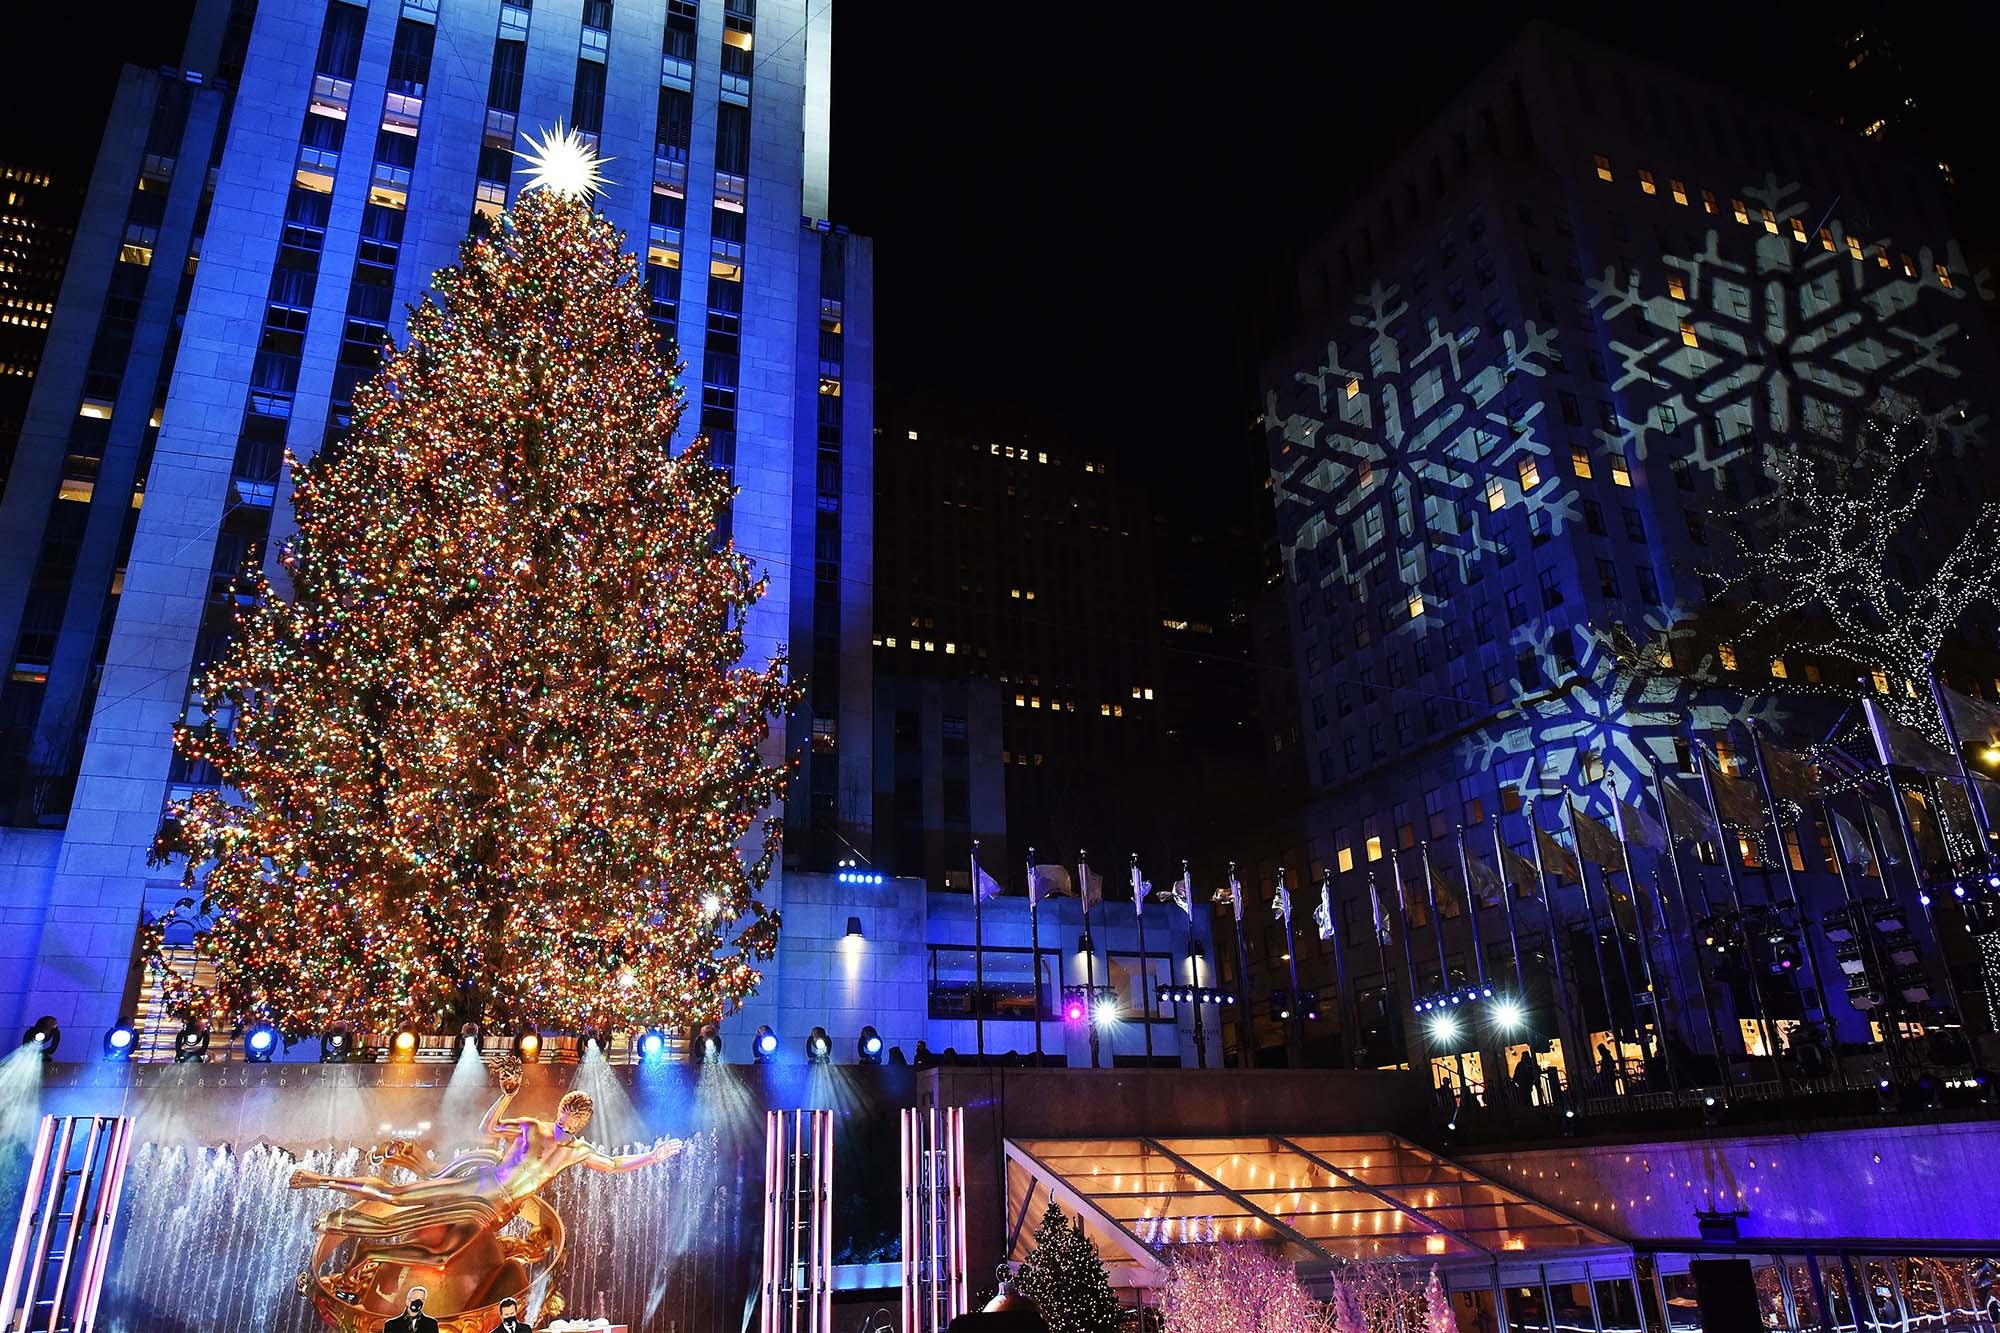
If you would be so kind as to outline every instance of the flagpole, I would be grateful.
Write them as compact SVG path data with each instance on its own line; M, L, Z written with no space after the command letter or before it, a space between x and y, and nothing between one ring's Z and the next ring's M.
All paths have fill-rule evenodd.
M1092 930L1092 909L1094 905L1090 893L1086 851L1080 849L1078 855L1080 877L1079 892L1084 911L1083 915L1084 927L1083 936L1086 958L1086 975L1085 1018L1093 1070L1100 1067L1099 1039L1096 1006L1096 991L1094 961L1094 938Z
M1650 946L1650 935L1645 922L1645 910L1639 882L1633 869L1618 790L1615 783L1611 786L1612 810L1624 871L1632 901L1636 930L1641 951L1642 972L1651 998L1651 1017L1655 1039L1667 1076L1670 1092L1678 1093L1678 1079L1667 1043L1667 1029L1662 1007L1663 997L1655 978ZM1610 913L1616 937L1623 937L1613 906ZM1621 938L1619 938L1621 967L1625 964ZM1659 895L1655 871L1655 896Z
M1182 863L1182 890L1185 897L1184 909L1188 918L1188 958L1190 965L1190 986L1198 989L1203 986L1200 969L1194 913L1194 888L1186 859ZM1198 997L1193 1004L1193 1036L1197 1057L1197 1069L1205 1069L1205 1037L1201 1002Z
M1034 848L1030 845L1027 850L1027 864L1030 924L1031 928L1031 969L1035 987L1034 1016L1034 1033L1036 1068L1042 1067L1043 1059L1043 1024L1042 963L1039 952L1038 913L1039 895L1036 890Z
M1297 1039L1300 1068L1304 1066L1305 1052L1304 1010L1298 979L1297 953L1292 922L1292 914L1289 893L1285 881L1285 869L1281 865L1277 870L1277 892L1284 906L1281 914L1284 923L1286 948L1290 985L1293 1036Z
M1525 1012L1528 1002L1525 974L1516 922L1513 886L1508 878L1506 855L1500 824L1502 813L1500 807L1496 805L1491 823L1496 865L1500 873L1502 904L1516 979L1516 997Z
M1432 869L1428 854L1428 841L1419 841L1420 861L1423 867L1428 906L1431 917L1440 968L1439 990L1443 991L1451 989L1452 985L1449 974L1442 916L1436 894Z
M1953 1011L1962 1026L1966 1024L1965 1013L1941 932L1932 906L1932 896L1925 885L1922 861L1903 792L1897 787L1893 773L1885 761L1879 765L1888 798L1894 809L1921 909L1938 953L1940 969ZM1945 849L1948 861L1950 853L1948 844ZM1864 814L1868 813L1864 797ZM1887 874L1885 866L1884 879L1886 886Z
M1392 1012L1397 1015L1396 1022L1406 1054L1408 1041L1408 1025L1402 1017L1409 1010L1397 998L1387 941L1384 937L1383 925L1386 915L1379 903L1379 889L1374 872L1368 874L1371 914L1371 929L1376 941L1379 964L1383 979L1383 996L1382 1017L1385 1027L1384 1036L1388 1036L1386 1028ZM1357 996L1356 1007L1358 1024L1359 1004Z
M1685 887L1671 818L1668 814L1664 788L1658 757L1654 754L1650 759L1656 801L1660 807L1667 832L1667 855L1678 904L1688 923L1690 946L1694 956L1697 985L1711 1037L1718 1075L1726 1085L1729 1055L1714 1008L1698 945L1694 941L1694 921ZM1671 934L1668 943L1672 948Z
M1531 831L1530 843L1550 938L1554 993L1553 997L1558 1043L1565 1050L1564 1065L1566 1091L1572 1091L1577 1076L1575 1024L1568 1007L1568 991L1560 941L1561 930L1554 893L1549 886L1541 845L1540 830L1535 818L1533 800L1523 800L1523 810ZM1593 1069L1586 1051L1582 1069Z
M1479 895L1470 872L1464 825L1459 824L1456 835L1462 878L1466 895L1466 908L1471 930L1473 952L1479 985L1483 988L1487 985L1487 973L1481 940L1478 916Z
M982 1065L984 1061L984 1011L982 905L977 857L979 839L972 839L970 858L972 894L974 901L975 953L975 980L974 1003L977 1054Z
M1353 1007L1355 1027L1347 1029L1348 1003L1347 973L1344 958L1344 943L1342 939L1342 921L1337 918L1334 902L1332 868L1326 865L1323 869L1322 886L1322 898L1331 934L1336 983L1335 1012L1339 1016L1348 1052L1349 1067L1358 1067L1357 1060L1358 1045L1355 1038L1359 1025L1358 1001Z
M1149 964L1146 949L1144 886L1140 876L1137 852L1130 854L1130 864L1135 903L1142 999L1142 1024L1147 1067L1151 1068L1153 1061L1152 1009Z
M1409 983L1408 997L1403 1013L1414 1016L1418 981L1415 970L1411 928L1408 917L1407 901L1400 864L1400 856L1392 850L1389 855L1398 902L1398 915L1400 919L1402 947ZM1414 1070L1414 1052L1410 1037L1411 1022L1405 1021L1403 1025L1405 1036L1405 1058Z
M1742 904L1737 872L1737 853L1728 845L1729 833L1721 818L1708 758L1698 744L1693 747L1696 764L1716 836L1718 858L1723 868L1732 911L1736 918L1732 931L1736 935L1751 997L1754 1016L1766 1055L1775 1068L1782 1096L1790 1097L1789 1078L1781 1062L1776 1057L1773 1026L1767 1015L1755 958L1743 929Z
M1956 761L1960 776L1966 790L1969 807L1989 873L2000 872L2000 850L1996 850L1992 834L1993 827L1991 813L1986 809L1984 799L1966 761L1953 717L1934 665L1929 663L1926 668L1927 681L1935 704L1939 711L1949 749Z
M1589 882L1590 860L1583 855L1575 830L1571 793L1565 788L1563 792L1565 821L1565 829L1569 833L1571 853L1575 861L1600 988L1601 997L1607 1008L1607 1025L1609 1030L1614 1066L1621 1071L1623 1063L1620 1032L1608 982L1608 972L1602 952L1602 943ZM1620 1090L1615 1081L1608 1091L1615 1094ZM1621 950L1620 955L1621 972L1625 967ZM1612 925L1617 928L1616 918L1613 912ZM1629 974L1625 984L1630 994Z
M1244 921L1244 907L1241 886L1237 876L1237 862L1231 861L1228 866L1228 880L1233 915L1235 942L1238 959L1238 986L1241 1009L1238 1026L1240 1044L1239 1069L1255 1068L1256 1036L1251 998L1249 963Z
M1791 863L1791 856L1784 837L1785 828L1773 789L1761 739L1761 730L1754 718L1745 723L1758 769L1759 783L1772 821L1773 839L1787 891L1798 919L1798 927L1809 977L1817 998L1821 1024L1826 1025L1829 1047L1833 1042L1832 1023L1811 930L1811 924ZM1836 1080L1844 1087L1844 1076Z

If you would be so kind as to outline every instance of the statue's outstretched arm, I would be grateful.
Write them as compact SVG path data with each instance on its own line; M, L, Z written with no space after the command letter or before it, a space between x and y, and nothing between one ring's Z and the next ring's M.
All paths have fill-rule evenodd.
M294 1171L289 1181L290 1187L296 1189L322 1187L338 1190L364 1198L387 1203L396 1202L398 1186L378 1177L345 1177L329 1176L303 1169Z
M605 1173L624 1173L638 1170L667 1160L678 1154L684 1145L680 1140L661 1140L652 1148L639 1153L617 1156L594 1152L582 1163L588 1169Z
M519 1122L506 1118L505 1114L520 1086L519 1080L503 1080L503 1092L487 1112L482 1124L482 1133L490 1137L502 1137L511 1132Z

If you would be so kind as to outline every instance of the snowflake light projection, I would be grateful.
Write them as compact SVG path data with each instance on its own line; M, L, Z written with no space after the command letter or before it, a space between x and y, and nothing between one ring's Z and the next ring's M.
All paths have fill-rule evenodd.
M1925 407L1940 417L1957 455L1982 435L1986 417L1971 410L1947 348L1962 337L1961 318L1942 313L1974 297L1992 300L1986 271L1971 275L1955 241L1941 255L1925 245L1908 255L1890 240L1849 230L1823 205L1806 200L1799 185L1769 177L1704 217L1698 249L1664 257L1652 276L1611 266L1589 281L1590 306L1613 358L1612 387L1622 406L1614 430L1596 432L1600 441L1641 463L1659 449L1710 484L1763 438L1807 435L1835 441L1852 439L1870 413L1907 414ZM1922 305L1921 319L1903 318Z
M1543 404L1513 382L1518 376L1543 377L1555 359L1555 333L1528 322L1521 332L1488 333L1472 325L1447 333L1433 319L1419 335L1402 331L1409 309L1398 286L1375 285L1350 321L1365 332L1365 362L1348 363L1339 340L1327 344L1322 364L1297 374L1288 412L1276 391L1267 396L1266 424L1278 434L1281 462L1274 479L1288 572L1294 587L1330 590L1342 584L1352 597L1410 609L1415 598L1441 599L1438 575L1449 567L1462 578L1468 565L1496 549L1478 519L1493 485L1502 500L1524 501L1554 529L1576 520L1576 496L1554 477L1522 494L1523 466L1538 478L1550 474L1549 447L1536 431Z
M1518 784L1528 797L1572 792L1590 814L1607 814L1611 788L1622 795L1648 789L1654 760L1673 766L1675 739L1691 732L1720 731L1745 720L1774 725L1783 714L1779 702L1769 696L1747 698L1715 688L1714 663L1685 630L1686 608L1648 610L1637 625L1554 627L1532 623L1516 631L1511 640L1518 654L1533 656L1543 682L1533 689L1516 680L1508 710L1459 745L1462 766L1520 776Z

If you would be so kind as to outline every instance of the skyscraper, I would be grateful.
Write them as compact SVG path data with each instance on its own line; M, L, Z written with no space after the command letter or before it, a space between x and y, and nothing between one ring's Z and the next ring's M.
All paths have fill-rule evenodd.
M0 163L0 486L4 481L46 340L74 230L75 201L48 174L13 163Z
M840 819L866 819L865 800L842 812L836 794L869 790L872 328L870 245L827 221L831 6L795 0L416 0L368 6L341 0L201 0L180 69L123 72L13 474L0 507L0 634L16 645L0 702L13 822L51 833L9 832L10 902L43 924L38 949L0 984L86 1032L106 1026L133 998L132 943L141 915L179 896L172 874L146 864L164 798L214 778L169 753L194 672L226 643L238 572L282 542L291 524L284 451L308 456L345 427L353 392L458 242L519 190L515 149L560 122L588 136L608 163L601 205L639 252L657 326L684 358L689 414L739 484L731 535L769 575L770 592L748 622L752 657L784 651L811 678L809 703L771 743L789 750L821 735L789 801L787 867L832 866Z
M1979 285L1950 234L1942 183L1932 164L1744 96L1537 26L1498 58L1299 264L1300 333L1265 366L1266 422L1313 799L1293 871L1336 874L1354 1002L1449 988L1484 968L1462 920L1425 931L1413 964L1375 947L1374 901L1396 911L1400 852L1417 923L1430 921L1416 873L1426 841L1449 850L1461 825L1492 855L1490 820L1506 812L1505 841L1529 848L1521 791L1644 792L1654 764L1684 765L1689 730L1719 737L1777 682L1818 667L1719 658L1725 689L1642 700L1627 694L1622 632L1641 644L1708 597L1697 575L1723 537L1716 514L1768 489L1762 446L1776 440L1848 445L1878 407L1932 414L1958 457L1970 457L1991 413ZM1335 984L1326 944L1301 969L1307 986Z

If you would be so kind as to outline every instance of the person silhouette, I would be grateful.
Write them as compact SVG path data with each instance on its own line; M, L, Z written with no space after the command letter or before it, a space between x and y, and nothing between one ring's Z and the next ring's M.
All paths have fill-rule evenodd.
M514 1298L510 1297L501 1301L499 1306L500 1322L493 1328L492 1333L535 1333L530 1323L521 1316L520 1303Z

